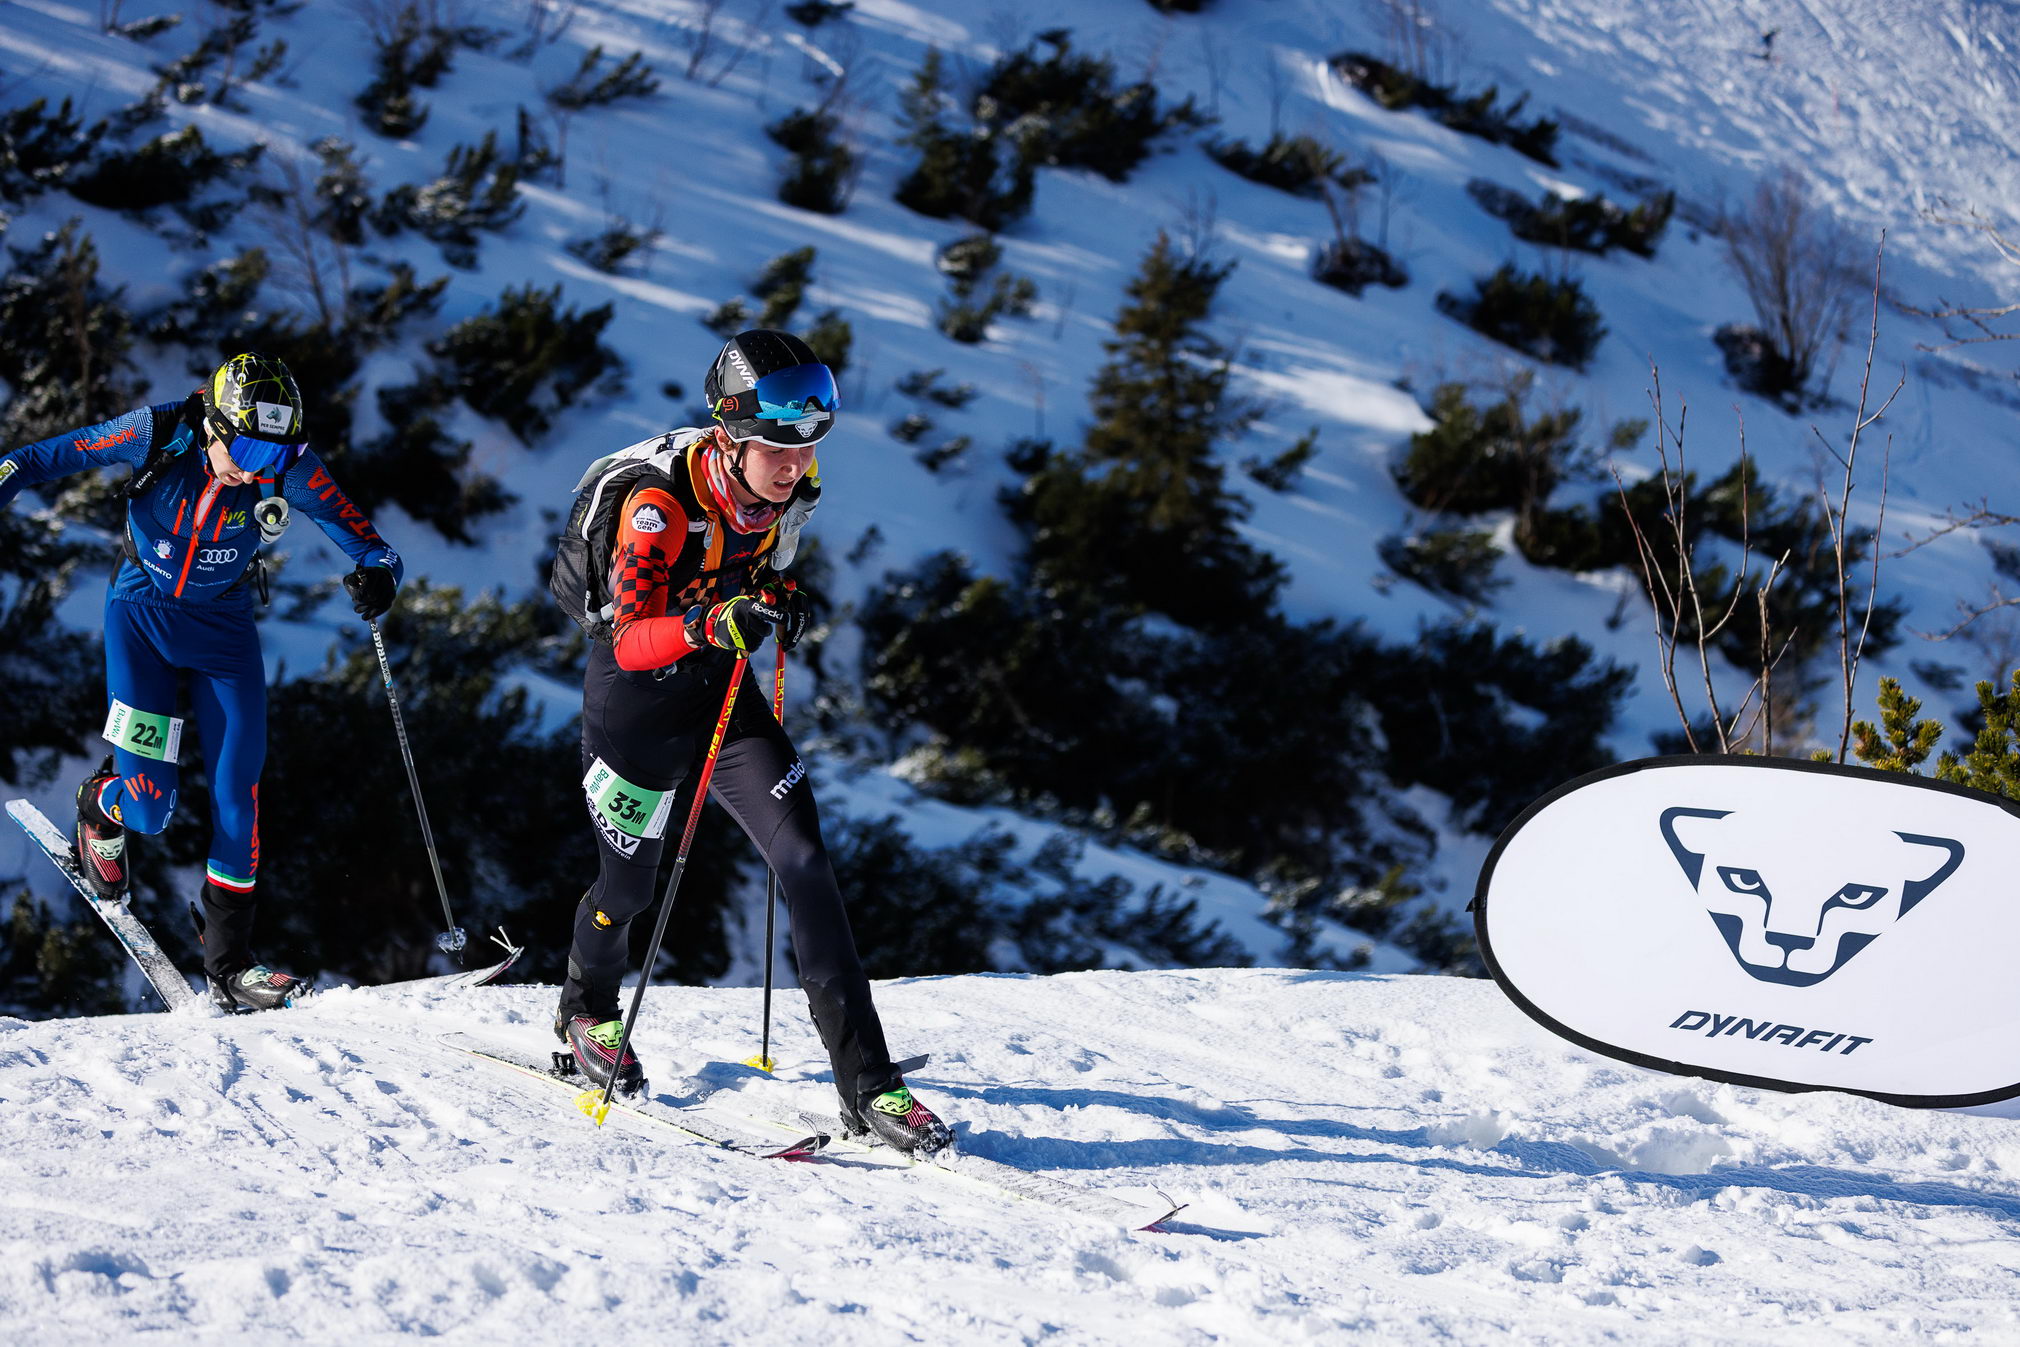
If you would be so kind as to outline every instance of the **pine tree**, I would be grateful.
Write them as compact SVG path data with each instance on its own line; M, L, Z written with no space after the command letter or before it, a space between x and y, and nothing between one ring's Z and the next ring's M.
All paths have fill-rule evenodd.
M1096 374L1089 398L1094 419L1081 454L1047 460L1027 482L1021 511L1031 528L1031 560L1044 587L1091 587L1126 605L1161 612L1181 622L1202 627L1241 623L1267 609L1281 580L1281 566L1243 541L1233 528L1246 508L1226 487L1216 446L1246 429L1259 413L1230 392L1233 353L1203 330L1219 287L1233 268L1180 252L1161 232L1127 290L1129 301L1117 316L1115 337L1105 345L1113 359Z
M1905 695L1898 679L1883 677L1880 681L1877 701L1881 711L1880 726L1860 719L1852 725L1854 755L1862 762L1879 770L1913 773L1928 757L1945 728L1940 721L1915 719L1922 706L1921 700ZM1944 762L1955 762L1954 755L1945 753Z
M1983 723L1970 751L1962 756L1946 752L1940 757L1935 775L1942 780L1969 786L2011 799L2020 799L2020 698L2020 669L2015 669L2008 691L1995 693L1995 684L1988 679L1975 685Z

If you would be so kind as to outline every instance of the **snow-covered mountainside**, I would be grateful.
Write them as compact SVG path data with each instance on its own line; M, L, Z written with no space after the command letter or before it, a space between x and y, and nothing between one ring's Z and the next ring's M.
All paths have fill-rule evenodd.
M1524 1020L1489 984L1461 980L1253 970L922 979L883 985L879 994L897 1048L934 1054L913 1080L973 1152L1095 1188L1162 1191L1189 1204L1163 1233L1134 1233L911 1173L731 1156L613 1120L600 1132L566 1098L434 1043L456 1029L546 1046L550 991L512 986L451 995L356 989L289 1013L227 1021L148 1016L0 1026L0 1314L11 1340L210 1341L248 1333L364 1343L433 1335L500 1346L591 1340L861 1344L1430 1342L1826 1344L2012 1340L2018 1333L2020 1121L1905 1111L1841 1095L1778 1095L1645 1074L1568 1049ZM755 990L679 988L651 992L639 1040L658 1095L673 1099L712 1088L829 1107L813 1037L789 1016L776 1084L731 1064L757 1050Z
M942 548L962 551L982 573L1007 573L1020 543L996 499L1017 477L1000 450L1023 434L1074 441L1124 284L1158 230L1203 241L1234 265L1212 323L1237 348L1237 392L1262 400L1264 417L1223 452L1228 464L1276 455L1313 427L1319 451L1289 491L1274 493L1231 471L1229 486L1253 506L1242 533L1287 566L1286 616L1337 619L1394 642L1455 614L1452 602L1387 575L1377 544L1414 522L1388 471L1440 379L1497 379L1525 362L1437 311L1438 291L1461 293L1500 263L1559 267L1467 196L1475 178L1524 195L1676 189L1680 213L1652 260L1617 252L1571 264L1609 328L1587 370L1541 369L1542 396L1581 409L1594 442L1614 420L1647 416L1650 364L1660 367L1670 416L1688 401L1692 462L1710 476L1737 457L1739 429L1772 484L1798 494L1813 487L1819 432L1841 442L1857 387L1860 327L1834 371L1835 406L1796 416L1732 387L1709 336L1720 324L1754 321L1717 241L1697 227L1786 161L1867 247L1889 231L1888 294L1909 303L1988 303L2011 291L2011 274L1978 234L1928 217L1977 209L1996 224L2020 204L2004 120L2016 94L2020 22L2011 8L1951 1L1903 8L1870 0L1683 0L1660 9L1602 0L1399 7L1430 15L1435 70L1467 92L1492 84L1563 120L1558 169L1369 100L1327 69L1334 52L1391 49L1390 7L1289 0L1163 16L1136 0L1021 5L1014 17L977 0L931 6L873 0L810 30L754 6L615 0L487 7L462 16L505 34L484 50L458 50L440 83L420 91L428 120L403 141L366 131L356 100L373 67L367 6L261 10L262 34L288 43L278 65L221 102L175 103L140 134L194 124L219 148L266 144L268 166L333 135L357 143L373 191L432 179L453 147L511 131L521 108L549 142L565 134L566 176L523 185L524 216L479 240L472 269L456 270L414 232L370 240L355 259L360 283L401 261L449 282L440 311L367 359L355 399L358 441L384 430L375 394L411 381L429 339L490 306L508 284L558 285L570 306L616 305L605 339L632 367L627 391L571 407L533 450L458 402L441 413L447 433L474 443L470 470L495 476L519 503L477 525L478 546L454 546L390 505L377 513L417 577L521 597L585 459L691 417L703 368L719 342L698 320L749 289L768 259L809 244L819 252L799 321L832 306L854 327L844 432L825 455L828 487L818 523L843 614L885 575ZM1357 161L1378 154L1398 175L1380 230L1412 280L1351 298L1309 279L1310 252L1332 232L1325 208L1229 174L1180 133L1123 184L1080 170L1040 170L1033 212L1002 234L1003 266L1039 287L1031 317L999 319L978 347L946 340L932 324L947 287L933 254L972 226L916 215L891 199L917 155L899 143L898 96L932 45L969 73L1051 27L1220 119L1212 134L1261 143L1273 130L1320 135ZM1997 459L2013 430L2006 347L1924 351L1940 333L1889 306L1882 316L1876 379L1907 385L1869 444L1854 520L1874 519L1880 432L1891 436L1889 538L1925 534L1952 508L1998 490ZM1573 634L1639 674L1608 744L1617 757L1641 756L1675 718L1653 669L1649 613L1626 569L1576 574L1532 566L1511 551L1498 570L1509 583L1477 616L1538 643ZM0 5L0 56L10 100L72 97L87 118L131 105L204 29L202 16L139 42L101 32L102 4ZM19 247L76 215L134 311L171 301L199 267L273 238L251 210L192 252L128 217L51 191L12 213L7 242ZM844 119L864 161L846 212L820 216L774 199L784 156L762 127L822 98L835 68L850 70ZM1880 592L1905 604L1908 633L1947 628L1959 599L1982 600L1993 566L1973 534L1957 534L1887 565ZM2004 673L2000 633L1976 649L1907 639L1881 669L1952 709L1970 680ZM641 55L661 76L658 92L554 119L547 98L594 47ZM1412 798L1440 835L1439 853L1415 877L1457 910L1488 839L1445 825L1439 798ZM346 617L334 604L264 625L271 668L315 669ZM565 247L622 219L664 231L659 244L616 276L596 271ZM904 375L928 368L977 394L950 411L896 391ZM140 347L151 397L186 388L185 351ZM334 548L303 535L288 540L297 580L339 567ZM557 725L578 703L572 684L518 672ZM829 673L849 677L859 640L845 620L830 643ZM97 585L85 579L63 610L80 629L96 624ZM910 412L930 413L931 437L907 446L885 432ZM974 445L935 471L917 451L958 435ZM116 7L123 23L182 11L165 1ZM1617 462L1630 480L1653 467L1647 441ZM1265 964L1285 957L1282 939L1241 941ZM61 814L66 773L36 797ZM1320 943L1351 950L1359 936L1327 927ZM1376 947L1376 967L1411 967L1409 957ZM1505 548L1513 521L1484 520ZM845 774L882 769L858 755Z
M2020 100L2020 7L1971 0L1448 0L1440 5L1224 0L1168 16L1138 0L869 0L813 29L749 0L440 0L429 15L501 29L421 92L428 120L402 140L367 131L356 99L373 77L370 28L397 4L255 5L284 54L225 101L175 102L124 144L190 124L222 151L265 144L267 170L332 136L357 145L371 197L438 178L451 151L528 123L568 165L520 187L524 212L456 268L412 229L359 246L354 283L384 284L396 263L447 281L441 305L364 358L352 402L360 444L389 430L376 395L414 383L433 341L516 286L559 287L566 307L614 306L603 338L630 366L626 387L579 400L533 445L454 400L438 416L515 502L458 546L393 505L374 512L415 578L524 599L585 462L692 417L718 338L701 322L789 250L818 250L797 320L835 308L855 332L816 532L839 616L823 658L834 686L852 680L863 638L848 616L888 573L950 548L986 575L1011 575L1022 543L998 497L1023 479L1003 451L1024 435L1077 444L1124 289L1160 230L1234 264L1211 320L1261 418L1222 452L1248 541L1286 566L1285 616L1350 624L1399 647L1463 607L1389 574L1380 540L1421 524L1390 473L1439 382L1500 379L1529 363L1438 310L1503 263L1559 268L1468 194L1477 179L1523 196L1675 189L1679 213L1652 259L1616 253L1570 263L1609 329L1584 371L1538 366L1538 397L1580 409L1593 445L1616 420L1647 416L1652 364L1672 418L1687 400L1693 468L1715 476L1746 446L1779 491L1812 490L1821 434L1841 443L1858 389L1863 309L1819 409L1797 415L1733 386L1711 334L1754 317L1706 223L1786 162L1869 252L1888 231L1875 382L1906 385L1869 440L1854 522L1876 520L1879 448L1890 443L1886 551L1988 494L1998 508L2015 422L2012 346L1932 350L1940 330L1894 306L2010 301L2020 276L1948 213L2008 224L2020 208L2009 121ZM973 1152L1095 1187L1163 1191L1190 1204L1165 1233L1131 1234L914 1175L728 1156L615 1121L599 1132L567 1103L438 1044L460 1030L547 1047L554 988L336 991L289 1013L237 1020L152 1015L0 1024L0 1314L9 1338L216 1340L248 1332L372 1343L430 1333L501 1345L626 1336L676 1342L1257 1342L1814 1343L2020 1339L2020 1123L1656 1077L1567 1048L1531 1025L1488 983L1410 977L1414 956L1325 919L1300 934L1308 958L1372 957L1370 975L1281 970L1294 945L1247 881L1091 841L1070 862L1078 878L1187 897L1257 969L923 978L879 984L896 1050L934 1054L913 1079ZM1124 183L1079 170L1041 169L1032 212L1000 235L1004 268L1037 284L1036 307L965 346L936 330L937 252L973 226L919 216L892 199L917 155L897 141L899 95L934 47L964 76L1052 28L1218 118L1213 136L1312 134L1395 171L1395 190L1360 207L1411 279L1352 298L1309 277L1328 211L1221 169L1193 133L1174 134ZM0 0L0 110L68 98L91 120L131 106L237 6ZM731 1065L756 1052L762 880L751 880L724 985L653 989L638 1040L664 1098L719 1089L828 1107L799 997L781 998L778 1084ZM1638 674L1606 747L1636 758L1675 717L1652 667L1652 620L1631 573L1541 569L1510 550L1477 617L1539 644L1574 635ZM1861 681L1891 672L1953 720L1962 681L2009 674L2020 632L1925 646L1997 573L1978 537L1960 532L1887 562L1879 593L1904 605L1904 642ZM275 237L252 209L195 243L172 211L146 222L51 189L7 210L5 245L22 251L75 216L134 313L174 303L201 269ZM1391 50L1393 14L1430 13L1440 77L1562 119L1557 168L1372 101L1330 71L1335 52ZM812 763L830 817L895 818L919 845L946 848L991 830L1031 865L1058 823L923 796L903 760L904 726L851 726ZM825 97L834 68L852 72L844 118L863 163L847 210L820 216L776 200L784 154L762 128ZM342 602L282 602L262 624L270 672L301 676L358 627ZM1489 844L1421 786L1405 797L1436 833L1437 856L1409 877L1456 915ZM594 47L657 69L658 92L557 117L549 98ZM569 250L621 220L662 235L614 275ZM0 834L0 877L60 904L63 883L12 830ZM188 389L190 350L139 344L135 377L156 400ZM520 666L504 673L558 729L580 708L578 685ZM1281 493L1235 469L1280 454L1313 428L1318 452ZM90 757L67 758L25 792L60 823ZM295 584L349 568L310 528L285 542ZM81 570L60 618L94 631L102 586ZM923 370L975 396L950 409L898 390ZM535 943L559 943L579 887L557 893ZM184 24L138 39L103 29L176 13ZM424 905L426 859L405 836L344 844L407 848ZM1648 440L1615 460L1630 482L1653 470ZM390 743L372 792L403 790ZM935 423L916 443L889 432L913 412ZM958 436L972 444L932 465L919 452ZM1509 549L1506 511L1478 524ZM93 926L85 957L117 957ZM260 305L305 307L277 284Z

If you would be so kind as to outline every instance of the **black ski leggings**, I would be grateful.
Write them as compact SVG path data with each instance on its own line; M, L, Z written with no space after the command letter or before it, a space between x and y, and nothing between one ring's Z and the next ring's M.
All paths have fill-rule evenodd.
M663 678L620 669L609 646L593 644L585 677L582 753L585 774L598 759L632 783L656 791L677 788L660 838L633 838L590 808L600 859L598 880L578 905L562 1001L563 1011L607 1014L617 1007L619 983L628 969L630 922L651 906L663 851L677 846L692 800L692 785L721 709L731 664L704 651L688 657ZM747 670L711 782L711 795L736 821L776 873L788 911L798 976L832 1065L838 1091L854 1100L899 1084L820 831L818 814L805 769L754 676Z

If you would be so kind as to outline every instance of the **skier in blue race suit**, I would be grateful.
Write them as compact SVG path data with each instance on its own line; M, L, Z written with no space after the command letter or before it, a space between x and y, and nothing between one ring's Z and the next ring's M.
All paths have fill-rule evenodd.
M251 949L259 855L258 784L265 753L265 677L251 591L263 581L256 555L260 543L277 539L292 509L306 513L357 565L343 581L360 616L374 620L390 608L403 570L400 560L308 446L298 386L280 361L248 353L229 359L187 400L139 408L103 423L41 440L0 458L0 508L25 488L95 467L131 466L122 560L108 592L104 615L108 713L104 733L114 752L78 788L75 845L80 866L96 895L116 902L127 895L126 830L158 835L175 809L181 731L177 686L185 678L213 799L212 838L202 892L204 963L213 999L226 1010L275 1008L307 994L304 981L255 961Z

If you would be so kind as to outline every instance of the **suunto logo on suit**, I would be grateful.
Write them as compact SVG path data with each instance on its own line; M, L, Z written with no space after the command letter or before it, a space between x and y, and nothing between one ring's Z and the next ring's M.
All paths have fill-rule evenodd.
M1773 815L1745 817L1732 810L1674 807L1662 811L1658 824L1663 839L1735 958L1750 976L1765 981L1808 987L1830 976L1873 941L1883 935L1956 872L1966 852L1954 839L1897 831L1877 835L1792 836Z

